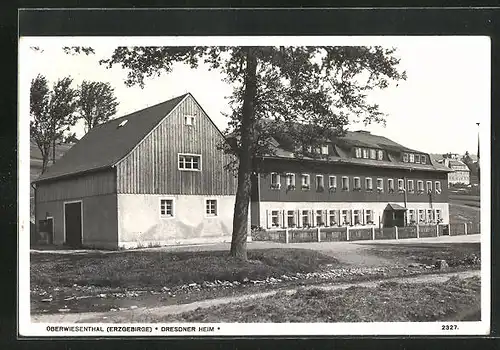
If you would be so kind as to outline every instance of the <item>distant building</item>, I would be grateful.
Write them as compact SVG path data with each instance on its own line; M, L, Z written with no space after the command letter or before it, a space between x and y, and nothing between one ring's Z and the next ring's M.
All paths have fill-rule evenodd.
M467 185L471 184L471 172L470 167L461 160L461 156L457 155L452 155L449 157L443 158L438 160L438 162L451 169L451 172L448 173L448 185L450 186L456 184L462 184Z

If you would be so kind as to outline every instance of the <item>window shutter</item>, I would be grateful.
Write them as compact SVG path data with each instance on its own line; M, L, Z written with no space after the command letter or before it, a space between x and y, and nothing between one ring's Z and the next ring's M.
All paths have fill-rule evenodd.
M278 211L278 223L279 227L283 227L283 212L285 211Z
M350 216L349 223L352 224L353 224L353 210L349 210Z
M301 210L297 210L297 226L302 227L302 221Z
M310 209L309 211L310 221L311 225L309 226L316 226L315 213L313 209Z
M324 209L326 210L323 210L323 221L325 226L328 226L328 210Z
M283 210L282 213L282 227L286 228L287 226L288 228L288 214L287 210Z
M266 210L267 226L268 229L272 228L271 227L272 222L271 213L269 210Z

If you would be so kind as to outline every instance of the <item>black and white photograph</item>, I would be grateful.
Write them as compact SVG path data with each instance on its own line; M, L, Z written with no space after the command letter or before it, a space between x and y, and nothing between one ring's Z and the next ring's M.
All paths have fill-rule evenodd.
M138 336L346 335L482 335L490 333L490 38L478 36L381 36L359 37L334 36L286 37L49 37L21 37L19 43L19 222L24 229L19 234L19 315L21 334L39 336Z

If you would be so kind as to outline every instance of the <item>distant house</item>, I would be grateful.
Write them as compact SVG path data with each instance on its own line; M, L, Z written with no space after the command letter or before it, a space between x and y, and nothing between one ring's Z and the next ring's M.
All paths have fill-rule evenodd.
M462 184L467 185L471 184L471 171L470 166L466 164L461 160L464 157L460 155L448 153L443 155L433 155L438 163L442 164L451 170L448 174L448 185L451 186L455 184ZM472 155L470 159L474 159Z
M53 231L53 243L112 249L152 245L181 244L229 241L231 237L233 212L237 182L234 174L223 167L232 159L216 147L225 140L223 135L191 94L185 94L162 103L107 122L92 129L58 161L36 180L36 222L39 229Z
M268 229L290 227L315 227L322 226L331 227L352 225L362 227L372 225L386 227L403 226L419 223L449 223L449 214L447 173L451 170L435 162L426 153L410 149L384 137L361 130L348 133L343 137L328 141L316 149L308 149L303 158L296 158L294 149L279 134L274 137L274 154L263 158L261 162L261 171L252 177L251 224Z

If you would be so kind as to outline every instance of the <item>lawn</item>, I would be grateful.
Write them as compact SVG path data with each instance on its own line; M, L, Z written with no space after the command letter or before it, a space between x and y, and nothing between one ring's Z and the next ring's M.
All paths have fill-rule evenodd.
M329 291L318 289L300 289L293 295L282 292L264 299L246 301L197 310L181 314L158 317L147 315L147 322L228 322L235 323L268 322L278 323L289 322L400 322L480 320L480 278L474 277L466 279L453 278L443 283L431 283L411 284L391 282L384 282L373 288L367 287L351 287L343 290Z
M158 250L128 251L110 253L96 252L77 254L60 254L37 252L31 252L31 265L30 274L32 286L42 287L85 285L128 288L169 287L189 283L200 283L206 281L222 280L227 281L242 281L246 279L264 279L268 277L289 274L312 272L318 270L320 266L326 264L335 265L339 263L334 257L322 254L316 251L304 249L263 249L248 251L249 262L245 262L228 257L228 251L182 252L166 252Z

